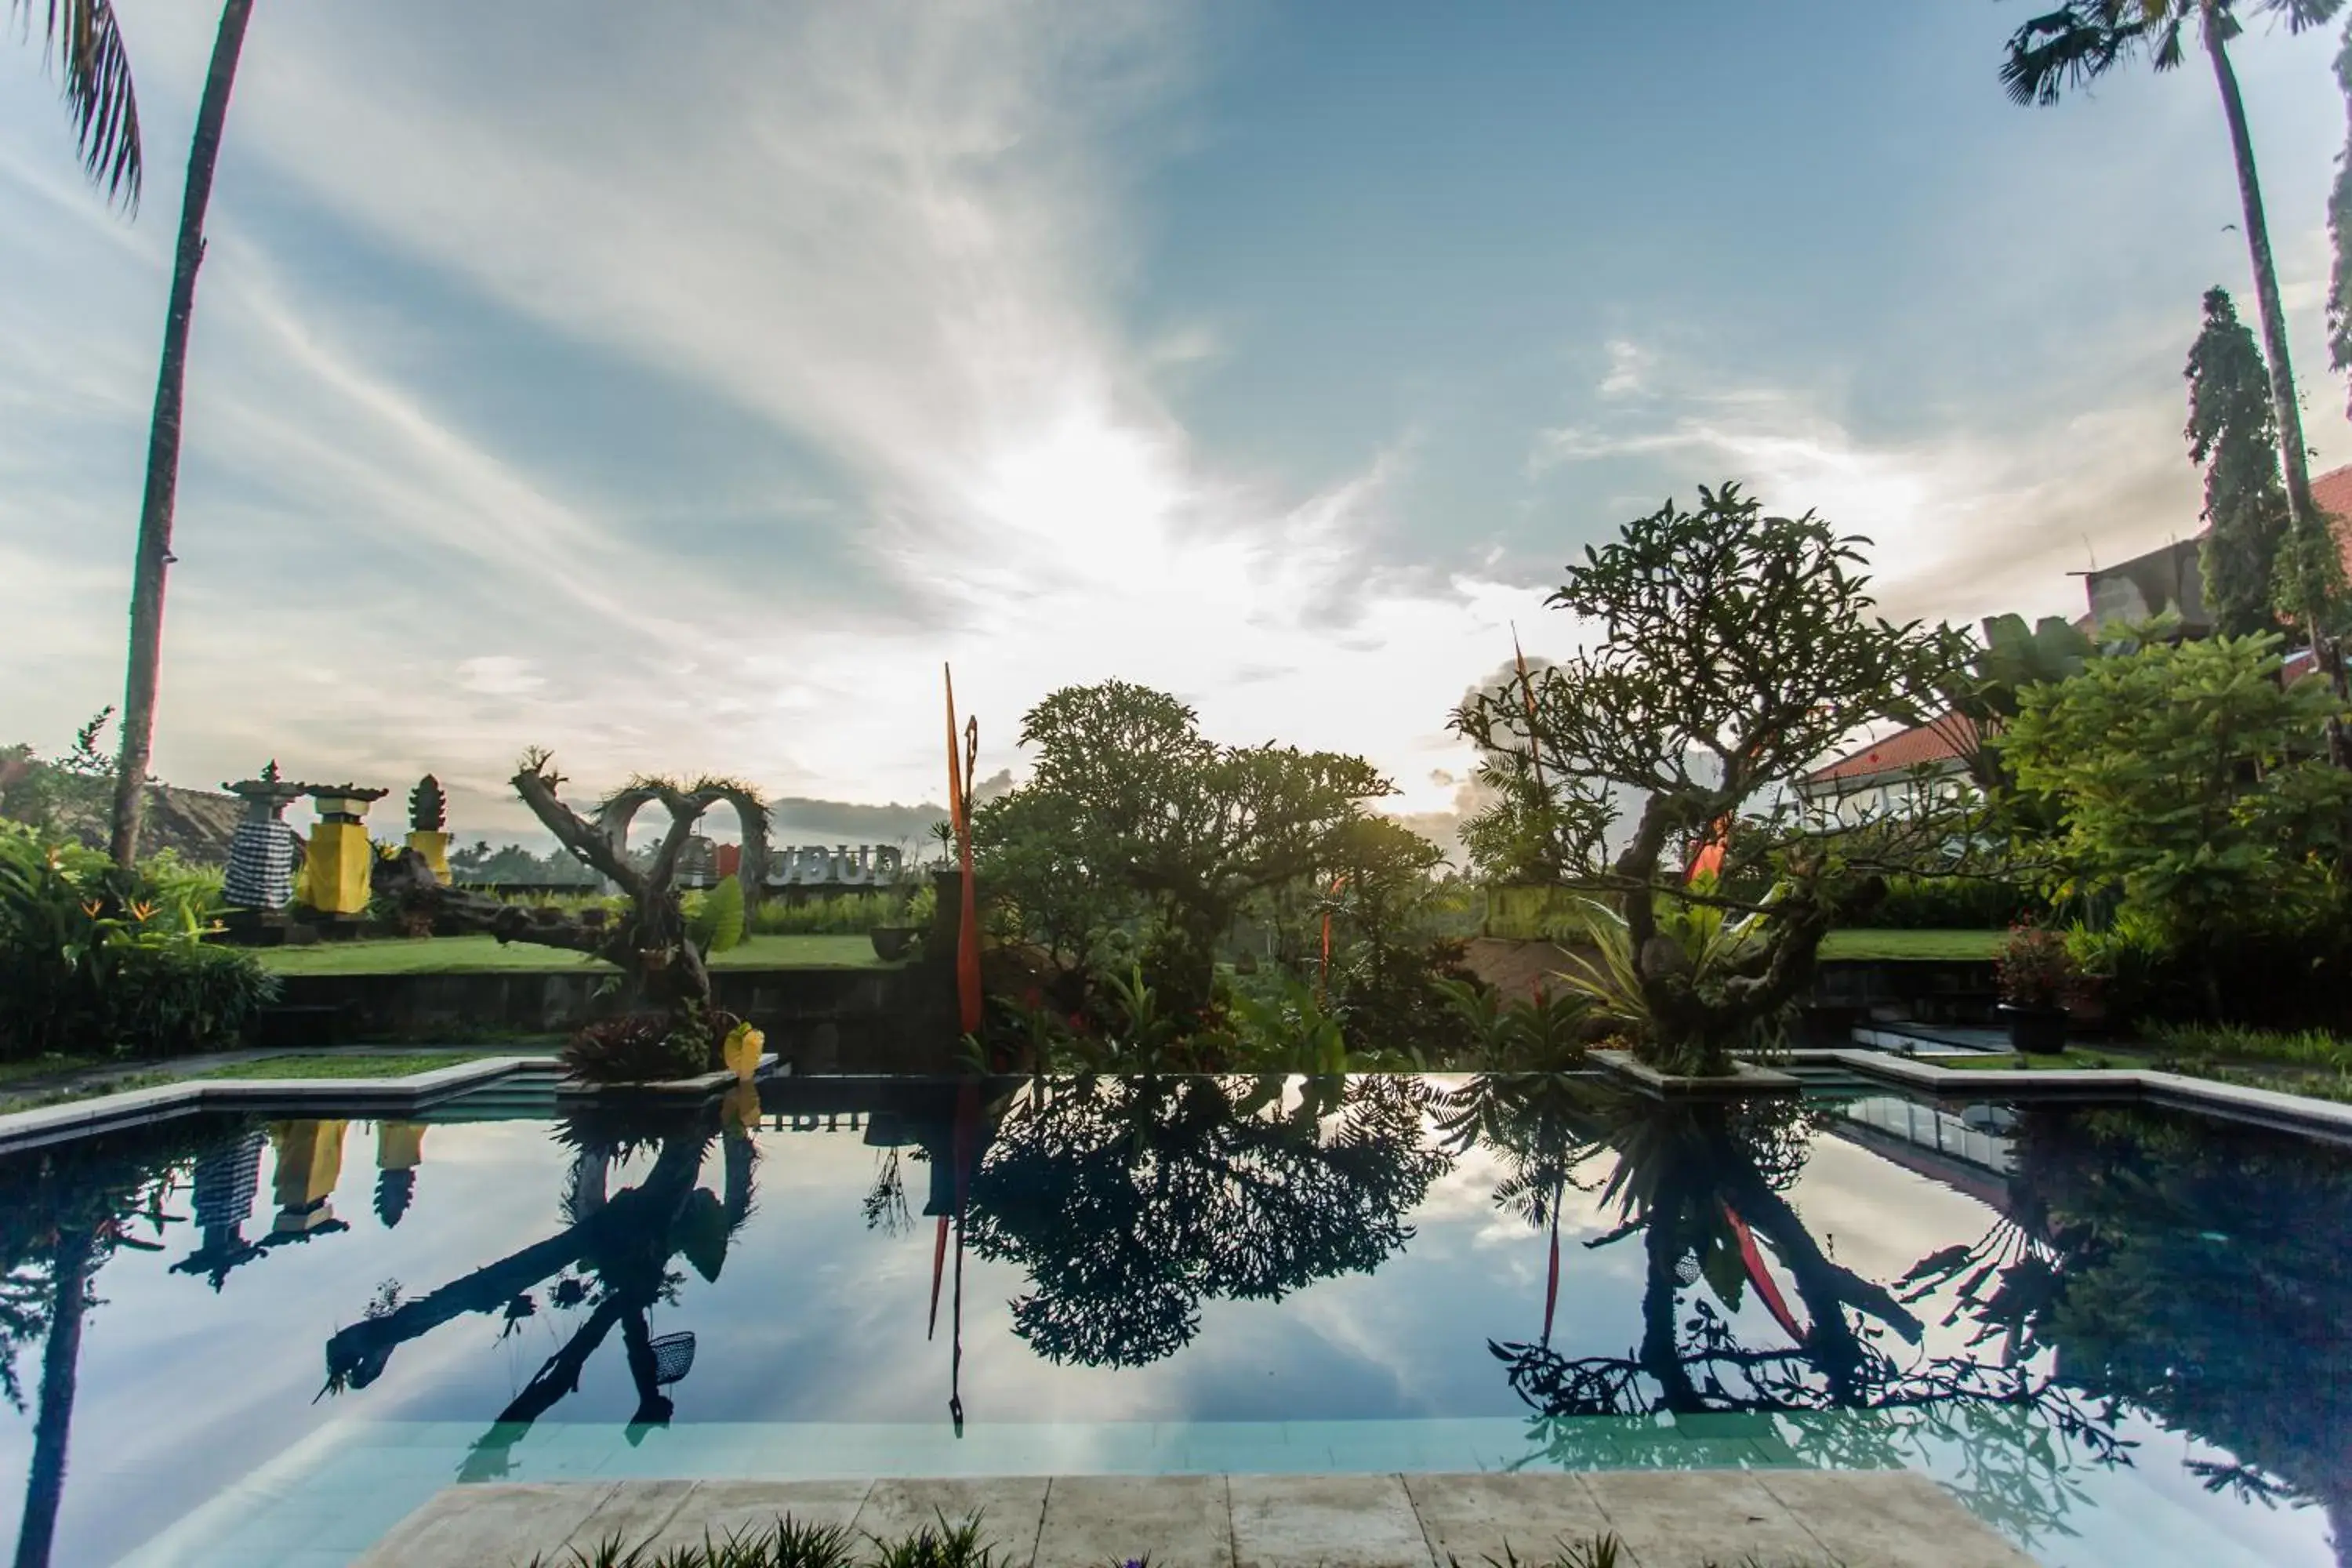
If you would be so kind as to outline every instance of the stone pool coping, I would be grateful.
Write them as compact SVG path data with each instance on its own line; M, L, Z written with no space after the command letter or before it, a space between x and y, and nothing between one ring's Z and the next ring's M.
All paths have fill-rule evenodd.
M330 1106L364 1111L410 1111L511 1076L553 1077L561 1068L547 1056L489 1056L400 1078L190 1079L0 1115L0 1153L209 1110L289 1106L298 1109Z
M0 1115L0 1154L213 1110L258 1109L393 1113L414 1110L509 1078L556 1079L561 1068L546 1056L496 1056L398 1079L194 1079ZM1963 1070L1937 1067L1918 1058L1856 1048L1794 1049L1773 1058L1780 1067L1830 1067L1945 1100L2145 1102L2338 1142L2352 1142L2352 1105L2148 1069ZM712 1074L719 1088L732 1080L732 1074ZM877 1075L843 1075L844 1081L870 1079Z
M1775 1059L1790 1066L1834 1066L1862 1076L1930 1094L1939 1099L2004 1100L2022 1102L2137 1100L2336 1141L2352 1142L2352 1105L2151 1069L1958 1069L1935 1066L1927 1060L1864 1048L1794 1049Z
M659 1552L771 1528L778 1515L884 1538L978 1513L1004 1568L1091 1568L1146 1557L1154 1568L1439 1568L1490 1561L1548 1562L1568 1542L1613 1532L1631 1568L1687 1568L1749 1561L1877 1568L2032 1568L2032 1561L1977 1521L1932 1481L1907 1471L1755 1470L1009 1477L974 1479L787 1481L685 1479L451 1486L434 1495L359 1560L357 1568L520 1568L533 1561L562 1563L610 1539Z

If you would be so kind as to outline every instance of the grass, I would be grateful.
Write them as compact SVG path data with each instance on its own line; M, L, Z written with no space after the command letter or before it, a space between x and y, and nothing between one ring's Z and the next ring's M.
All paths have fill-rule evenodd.
M1819 956L1825 961L1990 961L1995 958L2007 933L1995 930L1848 929L1830 931L1822 944Z
M1936 1064L1963 1070L2154 1069L2221 1082L2343 1102L2352 1102L2352 1044L2320 1031L2279 1033L2221 1026L2159 1026L2151 1029L2153 1050L2116 1050L2072 1045L2056 1056L2005 1054L1940 1059Z
M15 1096L0 1094L0 1115L42 1109L118 1093L125 1093L179 1081L181 1075L164 1068L113 1075L100 1079L72 1084L45 1091Z
M488 935L450 937L373 939L255 950L265 969L280 975L436 974L514 971L531 972L567 971L584 965L608 971L611 965L562 950L518 942L503 945ZM757 935L711 960L713 969L881 967L865 935Z
M1982 1071L2119 1069L2140 1069L2158 1065L2144 1054L2111 1051L2070 1045L2062 1053L2052 1055L2003 1053L1978 1056L1937 1058L1933 1065L1958 1069Z
M485 1053L463 1051L359 1055L311 1053L268 1057L213 1068L189 1076L208 1079L350 1079L402 1078L479 1059Z
M166 1064L101 1073L46 1089L12 1095L0 1086L0 1114L36 1110L194 1079L276 1079L341 1080L401 1078L510 1051L440 1050L390 1053L286 1053L194 1071L182 1070ZM14 1067L40 1066L45 1073L108 1066L110 1059L50 1057Z
M109 1058L58 1053L49 1053L17 1060L0 1061L0 1087L27 1079L48 1077L107 1065Z

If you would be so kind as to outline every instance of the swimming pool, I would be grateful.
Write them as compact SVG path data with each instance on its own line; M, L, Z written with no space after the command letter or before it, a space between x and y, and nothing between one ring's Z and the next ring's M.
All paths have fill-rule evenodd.
M1974 1511L2048 1563L2332 1563L2331 1520L2352 1525L2352 1284L2340 1262L2352 1226L2352 1156L2286 1136L2131 1109L1932 1106L1850 1088L1720 1108L1662 1105L1581 1078L779 1082L699 1111L556 1113L551 1092L493 1089L414 1121L189 1120L0 1160L0 1331L9 1360L0 1448L19 1564L345 1564L440 1486L474 1479L1755 1466L1909 1467L1937 1477Z

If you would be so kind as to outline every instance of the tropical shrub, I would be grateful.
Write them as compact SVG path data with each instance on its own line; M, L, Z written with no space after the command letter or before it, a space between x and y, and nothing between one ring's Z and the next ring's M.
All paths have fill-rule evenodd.
M1714 903L1688 902L1663 905L1650 941L1637 951L1627 918L1602 902L1587 900L1584 939L1560 975L1568 989L1586 1002L1595 1024L1607 1029L1642 1058L1672 1074L1723 1073L1735 1051L1761 1052L1780 1046L1794 997L1771 1009L1721 1009L1716 1032L1698 1034L1667 1022L1654 1009L1652 979L1663 975L1677 977L1700 999L1719 994L1728 981L1751 970L1755 955L1764 948L1763 910L1734 917ZM1713 878L1705 872L1691 884L1700 898L1708 896Z
M125 873L104 856L69 842L54 841L18 825L0 822L0 1058L94 1049L141 1055L172 1055L227 1046L276 992L276 982L243 952L205 945L218 895L218 877L163 857Z
M1486 1072L1550 1072L1577 1067L1584 1062L1587 1037L1593 1026L1592 997L1572 986L1505 1000L1494 986L1448 978L1435 984L1454 1016L1463 1044L1460 1059L1444 1065L1469 1067Z
M2061 894L2107 890L2159 941L2193 991L2192 1006L2218 1017L2242 1001L2278 1006L2277 986L2341 1009L2340 986L2306 973L2338 956L2347 856L2352 846L2352 773L2327 760L2323 738L2330 722L2347 715L2326 681L2282 681L2278 637L2265 634L2179 644L2153 642L2091 661L2075 679L2030 689L2000 749L2022 790L2044 801L2060 826L2053 846L2064 863ZM2329 994L2312 997L2315 981Z
M111 945L110 964L100 999L100 1035L118 1051L142 1056L179 1056L234 1047L253 1017L278 996L280 983L244 951L178 937L142 934Z

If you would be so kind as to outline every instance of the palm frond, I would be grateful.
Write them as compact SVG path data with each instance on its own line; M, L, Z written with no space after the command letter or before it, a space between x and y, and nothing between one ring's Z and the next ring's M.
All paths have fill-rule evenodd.
M2145 9L2133 17L2115 0L2070 0L2057 10L2029 20L2011 36L1999 76L2009 96L2020 105L2054 105L2066 91L2097 79L2144 40L2151 24Z
M62 91L84 168L90 180L128 210L136 210L142 184L143 166L138 110L130 63L110 0L46 0L44 46L60 74ZM12 17L29 18L35 0L11 0Z

